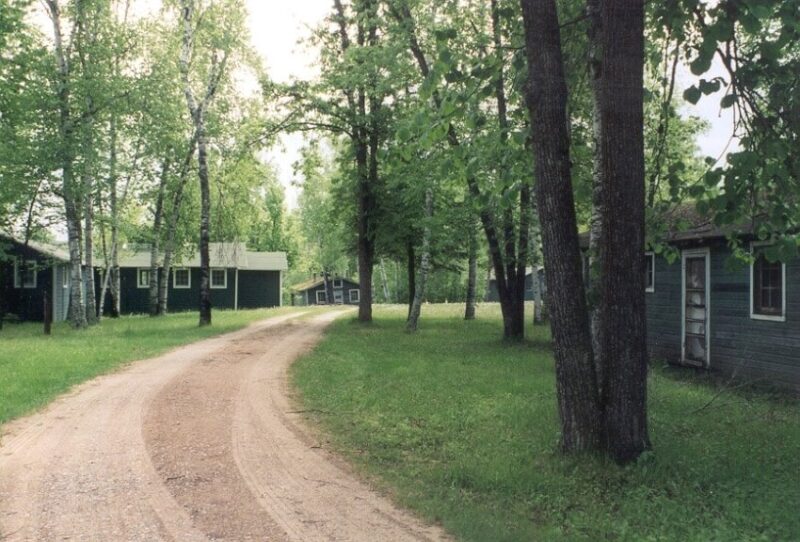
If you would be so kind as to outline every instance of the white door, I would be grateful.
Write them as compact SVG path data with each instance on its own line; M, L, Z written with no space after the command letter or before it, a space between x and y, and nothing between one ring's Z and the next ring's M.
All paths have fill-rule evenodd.
M684 251L682 257L682 361L688 365L708 367L710 362L710 254L708 249Z

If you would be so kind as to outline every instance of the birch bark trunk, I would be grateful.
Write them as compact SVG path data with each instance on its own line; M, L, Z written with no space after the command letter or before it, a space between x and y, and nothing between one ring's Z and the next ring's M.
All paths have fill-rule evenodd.
M425 224L423 230L423 235L421 259L419 276L416 282L416 286L413 300L407 321L406 327L407 331L412 333L417 331L419 319L421 312L421 307L425 294L427 281L430 269L431 224L431 220L433 216L433 191L430 187L426 189L425 198Z
M44 0L53 27L54 53L57 71L57 97L59 113L59 158L62 176L62 196L64 200L70 262L70 294L68 319L72 328L84 328L88 326L83 303L82 263L80 242L81 236L81 225L77 202L80 198L80 191L76 185L74 171L74 123L71 117L70 98L70 66L66 55L63 41L61 11L58 0Z

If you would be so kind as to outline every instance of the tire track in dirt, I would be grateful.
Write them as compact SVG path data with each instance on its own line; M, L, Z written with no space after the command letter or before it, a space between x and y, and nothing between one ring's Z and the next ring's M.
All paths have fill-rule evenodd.
M6 434L0 444L0 540L82 540L123 541L287 540L305 542L328 540L368 541L445 540L444 533L404 512L362 482L339 459L316 446L292 408L286 374L291 362L318 343L326 326L342 312L329 312L311 320L293 321L294 314L265 321L241 331L196 343L81 385L38 414L2 427Z

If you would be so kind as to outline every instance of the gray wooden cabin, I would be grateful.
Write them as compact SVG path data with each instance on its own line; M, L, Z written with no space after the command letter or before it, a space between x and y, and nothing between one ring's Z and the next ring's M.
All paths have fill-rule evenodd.
M327 285L324 277L316 277L292 287L292 305L305 306L337 304L352 305L358 305L360 298L360 287L358 282L345 278L336 276L327 278Z
M723 372L747 380L784 385L800 389L800 260L796 259L785 263L769 261L763 254L765 244L755 241L751 227L723 230L706 221L686 231L669 233L666 240L675 249L673 261L652 252L645 252L648 341L651 358L675 364ZM753 265L733 258L725 236L734 234L756 259ZM587 245L587 236L582 236L583 245Z

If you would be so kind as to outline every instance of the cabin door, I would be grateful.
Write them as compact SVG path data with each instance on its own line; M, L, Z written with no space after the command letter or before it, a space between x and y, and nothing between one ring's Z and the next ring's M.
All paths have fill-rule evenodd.
M708 367L710 360L710 343L709 339L710 319L710 303L709 288L710 284L709 253L708 249L684 251L682 259L682 301L682 360L685 364L702 367Z

